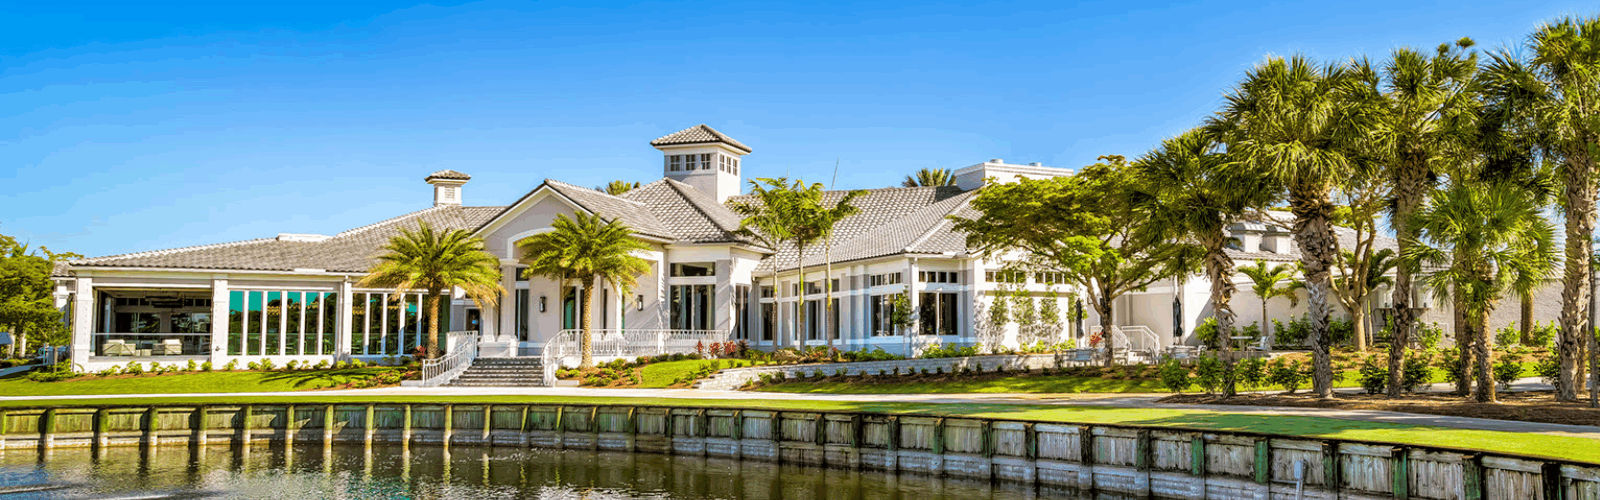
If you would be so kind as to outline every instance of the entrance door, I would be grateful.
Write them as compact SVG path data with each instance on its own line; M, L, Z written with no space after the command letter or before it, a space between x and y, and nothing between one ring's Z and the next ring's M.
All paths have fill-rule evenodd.
M580 322L582 291L579 287L569 287L563 295L562 314L562 328L569 330L581 328Z
M466 330L482 332L481 325L481 311L476 308L466 308Z

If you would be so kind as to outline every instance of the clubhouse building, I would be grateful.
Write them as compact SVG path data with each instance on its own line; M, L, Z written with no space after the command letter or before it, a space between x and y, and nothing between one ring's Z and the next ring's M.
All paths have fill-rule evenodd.
M844 350L879 347L894 353L914 344L1008 344L1087 339L1099 321L1057 272L1017 269L1006 261L975 257L947 216L976 216L969 203L983 183L1072 175L1072 170L991 160L957 170L952 186L871 189L853 202L862 211L839 224L829 252L817 244L800 256L792 246L776 249L738 233L740 219L727 205L741 196L743 163L753 149L703 124L649 142L663 156L663 178L618 195L547 179L518 199L492 205L470 204L470 175L450 170L435 171L423 180L431 186L431 207L332 235L301 234L76 260L57 269L58 298L72 328L71 358L80 369L95 370L130 361L244 363L269 358L277 365L350 359L373 361L410 354L426 335L427 318L419 295L356 287L385 241L424 220L439 229L464 229L484 239L488 250L500 258L506 294L495 308L482 308L456 290L441 317L441 331L479 331L482 356L532 356L563 331L579 328L579 294L594 294L594 328L605 331L696 331L761 347L833 344ZM518 240L548 231L556 215L582 212L623 221L652 248L643 255L652 268L629 294L621 294L607 286L593 290L520 274ZM1116 301L1117 325L1135 347L1156 348L1193 341L1186 332L1210 313L1204 280L1161 283ZM1056 326L1043 332L986 326L990 301L1002 289L1058 302ZM1298 257L1285 229L1269 225L1239 225L1233 229L1241 244L1234 257L1243 265L1258 258L1288 262ZM904 337L889 322L894 296L907 292L916 323ZM825 322L823 279L833 283L833 321ZM1260 315L1250 301L1234 304L1244 325ZM807 279L804 291L796 280L803 261ZM795 315L805 315L805 331L795 331ZM844 193L827 192L830 202Z

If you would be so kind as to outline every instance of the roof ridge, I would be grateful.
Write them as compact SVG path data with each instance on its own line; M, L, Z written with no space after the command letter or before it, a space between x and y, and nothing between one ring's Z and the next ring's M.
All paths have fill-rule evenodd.
M165 255L184 252L204 250L249 244L276 241L276 238L258 238L254 239L236 241L157 250L130 253L70 260L67 264L89 264L97 261Z
M453 207L460 208L467 208L453 205L438 205L409 213L364 226L340 232L334 235L335 238L353 235L365 231L390 223L399 221L406 218L422 214L429 211Z
M904 250L908 252L925 242L929 238L946 223L952 223L949 217L970 203L971 197L967 195L967 198L953 204L954 206L944 212L937 223L931 226L921 235L910 243ZM963 193L958 196L965 196L969 193Z
M705 218L718 228L733 236L738 230L738 228L729 228L719 222L716 217L711 216L705 207L684 192L683 188L687 187L694 190L694 187L672 179L662 179L671 187L691 206Z
M561 187L568 187L576 189L580 189L590 191L597 194L613 198L622 201L639 205L644 207L644 203L614 195L592 188L577 185L553 179L546 179L546 184L558 185Z

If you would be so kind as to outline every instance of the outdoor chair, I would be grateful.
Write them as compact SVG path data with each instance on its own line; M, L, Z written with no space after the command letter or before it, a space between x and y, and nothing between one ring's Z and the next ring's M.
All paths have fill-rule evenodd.
M111 340L102 345L102 351L104 356L130 356L134 355L135 351L133 346L128 344L122 340Z
M1066 362L1076 364L1094 364L1097 352L1095 349L1074 349L1066 352L1067 357Z

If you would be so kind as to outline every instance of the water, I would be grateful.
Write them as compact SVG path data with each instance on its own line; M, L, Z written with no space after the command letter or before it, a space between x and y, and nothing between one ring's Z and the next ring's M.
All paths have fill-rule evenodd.
M313 445L293 447L256 445L248 447L210 446L205 447L109 448L98 454L88 449L58 449L40 452L11 450L0 453L0 493L7 488L50 485L61 489L0 494L0 499L171 498L249 498L283 500L412 498L421 499L785 499L828 500L881 499L914 500L1084 498L1057 491L1038 491L1027 485L772 464L763 462L645 454L464 447L408 446Z

